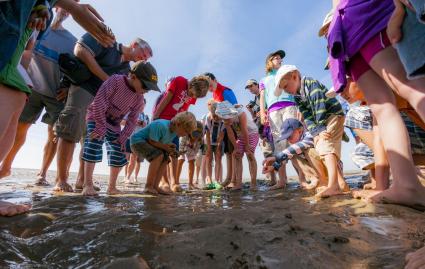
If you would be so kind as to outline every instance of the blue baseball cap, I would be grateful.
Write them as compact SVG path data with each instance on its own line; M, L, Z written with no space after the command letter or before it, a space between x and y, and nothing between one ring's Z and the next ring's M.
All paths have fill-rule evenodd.
M297 119L293 118L289 118L284 121L281 128L281 133L280 140L287 140L293 133L296 129L303 127L303 126L302 122Z

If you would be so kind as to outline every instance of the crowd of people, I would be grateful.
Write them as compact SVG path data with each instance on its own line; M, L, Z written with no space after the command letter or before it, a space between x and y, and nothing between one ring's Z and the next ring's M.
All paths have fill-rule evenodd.
M44 149L42 166L36 177L36 185L49 185L45 175L56 155L57 167L54 191L69 192L80 189L85 196L95 196L100 188L93 183L94 164L101 162L105 143L110 171L107 195L122 193L117 187L117 177L125 166L125 183L137 182L141 161L149 162L144 192L167 195L182 191L180 177L184 161L189 163L189 189L225 189L237 191L242 189L243 155L247 156L251 190L256 190L257 166L261 164L263 173L270 182L270 190L284 189L287 183L286 168L289 160L296 170L301 188L315 191L316 198L324 198L351 192L344 178L340 144L349 139L343 128L348 127L357 144L351 154L353 162L363 170L369 170L371 182L362 190L352 192L354 196L377 202L400 204L421 210L425 210L425 188L420 181L420 171L416 166L425 164L425 10L424 0L333 0L333 8L325 18L318 35L328 39L328 65L334 86L330 90L318 80L308 76L294 65L283 63L286 51L278 50L267 55L265 63L265 76L258 80L249 78L244 86L254 97L248 104L239 104L234 91L219 82L213 73L207 72L188 79L179 75L167 79L164 92L157 97L150 120L144 108L147 102L143 95L149 91L161 92L155 67L148 60L154 55L149 43L139 37L126 45L119 43L93 7L70 0L0 1L1 20L0 67L0 179L10 175L13 161L25 141L28 130L46 110L41 121L47 124L47 139ZM75 147L78 142L82 143L79 172L74 187L69 184L69 171ZM29 206L0 201L0 216L10 216L30 211ZM205 115L198 118L187 109L209 93L213 93ZM62 25L69 15L88 32L78 39ZM425 265L423 249L406 257L412 269ZM257 160L254 153L259 144L265 160ZM53 5L56 9L54 19L52 11Z

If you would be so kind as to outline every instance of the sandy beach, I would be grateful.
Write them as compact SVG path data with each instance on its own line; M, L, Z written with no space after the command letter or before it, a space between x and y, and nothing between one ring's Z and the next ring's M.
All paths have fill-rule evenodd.
M296 183L291 183L286 191L267 192L264 181L257 192L252 192L247 189L240 192L210 191L185 192L177 195L156 197L141 194L141 185L120 188L129 191L126 195L108 196L104 194L106 183L104 176L96 176L102 187L101 196L93 198L84 198L79 193L69 194L52 194L51 187L37 187L32 185L35 175L35 170L16 169L11 177L0 181L0 199L17 202L31 202L33 206L30 214L7 218L0 218L0 268L123 268L120 258L142 257L153 268L403 268L405 254L425 245L425 213L395 205L372 205L345 195L320 201L310 198L312 194L298 189ZM361 175L354 174L346 177L352 187L362 186ZM54 179L50 173L49 180Z

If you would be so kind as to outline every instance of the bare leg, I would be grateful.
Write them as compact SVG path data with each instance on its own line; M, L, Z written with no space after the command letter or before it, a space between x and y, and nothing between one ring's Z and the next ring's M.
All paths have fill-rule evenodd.
M67 141L59 137L58 143L57 154L57 168L56 185L53 190L56 191L73 192L72 187L67 183L69 172L70 165L72 161L74 149L75 147L75 143Z
M189 174L189 189L196 189L195 185L193 184L194 168L195 164L195 160L189 160L191 161L187 161L189 162L189 166L188 170Z
M232 178L233 174L232 158L233 158L231 153L226 153L226 163L227 167L226 176L225 182L229 181L230 182Z
M342 194L340 187L338 183L338 160L335 154L328 154L324 157L328 175L328 186L317 194L316 196L319 197L324 198L340 194Z
M247 156L249 164L249 168L251 180L251 184L250 186L251 190L252 190L256 189L257 185L257 164L256 159L254 154L250 153L248 153Z
M171 161L168 166L169 166L169 173L170 179L172 186L171 188L173 192L181 192L182 190L182 189L180 185L179 180L177 177L177 158L173 157L171 157Z
M406 265L405 269L424 269L425 267L425 247L422 247L422 248L414 252L410 253L407 254L405 260L406 258Z
M133 154L130 154L129 161L129 163L125 166L126 170L125 180L130 183L133 182L132 177L132 175L134 171L137 161L137 156Z
M425 207L425 187L422 186L418 179L412 157L409 139L405 125L395 105L395 100L390 88L387 85L375 72L370 70L363 74L358 81L360 88L362 88L367 101L369 104L378 123L379 130L382 135L381 137L388 159L394 179L393 184L390 188L372 197L372 200L378 202L386 202L400 204L415 207L421 206ZM370 63L372 64L377 56L375 56Z
M207 184L213 183L212 182L212 162L213 164L212 160L213 156L214 153L212 151L210 156L206 156L206 162L207 178ZM216 165L217 167L217 164Z
M79 154L79 170L77 176L75 185L75 189L83 189L85 180L84 178L85 176L85 162L82 158L84 149L84 143L79 143L81 144L81 148ZM98 188L94 186L95 190L97 191L100 190L95 188ZM92 174L93 176L93 172L92 170ZM69 167L68 170L69 172Z
M84 177L85 181L83 185L84 187L82 193L85 196L93 196L98 194L94 188L93 181L93 179L92 179L95 166L95 163L93 162L89 162L82 160L82 161L84 164Z
M160 194L169 195L172 193L171 191L160 187L158 187L161 179L166 173L166 171L168 164L166 161L163 161L160 165L160 166L155 179L155 191Z
M282 165L278 172L279 178L278 182L269 189L271 190L284 189L287 183L286 166L286 164L282 164Z
M217 153L214 153L215 161L215 167L214 171L215 177L216 182L222 183L222 158L221 153L215 154Z
M43 157L42 166L37 176L38 176L36 184L39 185L47 185L49 184L46 179L47 172L56 154L57 147L57 143L55 141L55 137L52 125L48 125L48 138L45 145L44 149L44 153Z
M140 170L141 163L136 160L135 175L135 182L139 181L138 180L138 177Z
M16 133L14 142L12 147L6 157L1 164L0 169L0 178L6 177L10 175L11 173L11 167L14 160L21 147L22 147L25 142L27 133L29 128L31 127L31 123L18 122L17 126Z
M233 166L234 172L234 181L233 186L231 190L238 190L242 189L242 172L243 174L242 159L243 155L239 154L236 151L233 153L235 162Z
M160 170L160 167L162 167L164 158L163 155L160 155L151 161L148 169L147 180L145 186L145 192L148 193L154 194L158 194L157 188L158 189L160 188L159 183L159 182L163 176L164 173ZM165 171L166 167L164 167Z
M180 180L180 178L182 170L183 165L185 160L183 159L179 159L177 165L177 177L178 181L177 179L178 183Z
M207 159L205 155L202 156L201 167L201 176L202 184L201 184L202 186L206 184L207 172Z
M122 168L123 167L117 167L111 166L110 169L110 173L109 182L107 190L107 194L109 195L113 195L122 193L122 191L118 190L116 186L116 182L119 174Z

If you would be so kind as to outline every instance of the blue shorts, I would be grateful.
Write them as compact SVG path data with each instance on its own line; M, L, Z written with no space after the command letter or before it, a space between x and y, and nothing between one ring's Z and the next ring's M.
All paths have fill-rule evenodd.
M124 153L121 149L121 144L114 142L120 135L108 129L105 136L103 140L91 139L89 137L90 133L95 129L95 123L91 120L87 125L87 134L84 143L82 160L89 162L102 162L103 152L102 146L106 139L106 145L108 161L108 165L114 167L122 167L126 165L128 161L127 160Z

